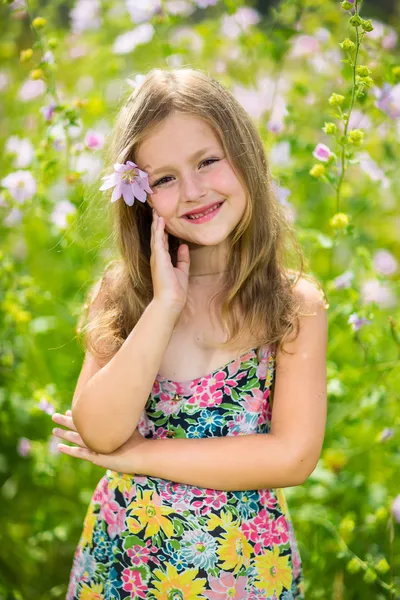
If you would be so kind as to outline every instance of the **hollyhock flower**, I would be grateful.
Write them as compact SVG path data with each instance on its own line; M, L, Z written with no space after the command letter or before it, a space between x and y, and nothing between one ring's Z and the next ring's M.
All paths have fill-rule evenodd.
M142 23L150 20L162 7L161 0L125 0L125 4L130 16L133 23Z
M359 331L361 328L363 326L370 323L371 322L367 319L363 317L359 317L357 313L353 313L349 316L348 323L349 324L351 324L353 332L354 331Z
M318 144L314 150L313 155L314 157L323 162L329 161L328 160L332 154L332 153L329 148L329 147L324 144Z
M119 163L114 164L114 173L108 176L103 177L104 182L99 191L103 191L114 187L111 199L111 203L117 201L122 195L125 202L128 206L132 206L135 198L141 202L145 202L147 197L146 193L153 194L148 182L148 174L138 168L136 164L131 161L127 161L124 165Z
M354 278L354 274L352 270L347 270L333 280L333 284L335 288L335 289L339 290L344 289L351 287L352 282Z
M76 157L76 162L73 168L78 172L82 173L81 177L83 182L90 184L94 182L98 179L98 175L101 170L103 166L102 160L96 155L90 152L83 152Z
M58 445L60 442L59 438L55 437L57 436L52 435L49 440L48 445L48 450L51 455L54 455L61 454L60 450L58 449Z
M37 406L37 408L38 408L44 412L49 415L53 415L55 411L55 409L53 405L45 399L41 399Z
M66 200L58 201L50 217L50 220L61 229L65 229L68 225L68 215L76 213L76 208L70 201Z
M31 163L34 156L34 150L33 146L31 142L28 138L20 138L17 136L12 136L7 139L5 146L5 150L7 153L15 155L15 158L13 163L13 167L21 169L28 167Z
M178 15L186 17L190 15L194 12L195 8L188 0L167 0L165 4L166 9L169 14L174 15ZM215 2L218 0L210 0Z
M134 80L128 78L126 81L130 87L134 88L132 89L134 90L141 85L143 81L145 78L145 76L141 74L137 74L134 79Z
M376 252L373 258L373 266L377 272L383 275L391 275L397 271L398 263L394 256L389 252L383 249Z
M367 151L362 153L358 154L357 158L359 162L359 166L363 172L365 172L369 176L372 181L380 181L383 189L386 189L390 187L390 182L388 178L383 171L378 165L370 156Z
M19 439L17 449L17 451L19 455L24 457L28 456L31 452L32 447L31 442L30 440L24 437L20 438Z
M89 149L94 150L102 149L104 145L104 136L102 133L94 131L95 130L88 130L86 135L85 138L84 142Z
M382 283L376 279L371 279L363 283L361 290L362 300L366 304L373 302L384 308L394 308L397 304L397 299L389 285Z
M380 442L383 442L387 440L392 438L394 434L394 432L393 428L385 428L382 432L379 439Z
M377 99L375 106L384 112L392 119L396 119L400 117L400 84L393 86L385 82L382 88L374 88L374 93Z
M1 185L9 190L10 195L20 204L24 203L26 200L31 198L36 193L37 185L36 181L31 172L27 171L19 170L11 173L1 180Z
M36 80L28 79L22 85L18 92L18 99L22 101L28 101L33 99L43 94L46 90L46 83L41 79Z
M260 16L257 10L250 7L242 6L232 15L223 15L221 25L221 33L222 35L231 39L235 39L252 25L256 25L260 20Z
M200 8L206 8L209 6L213 6L217 4L218 0L195 0L195 4Z
M39 109L41 113L46 121L51 121L53 117L54 113L54 110L57 105L55 102L50 103L50 104Z
M201 35L196 32L192 27L186 26L182 26L173 30L170 35L169 38L171 45L185 45L192 53L202 52L204 45L204 41Z
M290 57L299 57L307 55L312 55L316 54L320 52L320 42L316 37L308 35L299 35L293 37L291 41L292 47L290 53Z
M0 72L0 91L1 91L6 88L9 82L9 76L4 72Z
M12 227L19 224L22 220L22 213L18 208L14 207L3 221L3 224L7 226L8 227Z
M48 64L53 65L55 62L54 54L49 50L45 52L42 58L42 62L44 62Z
M289 167L291 163L291 158L290 153L291 151L290 142L286 140L287 141L282 141L274 144L270 150L269 159L272 164L279 165L283 167Z
M400 495L398 495L393 502L392 507L392 513L397 523L400 523Z
M99 0L78 0L75 4L74 8L70 11L71 27L73 33L82 33L87 30L98 30L101 26L102 23L100 14L101 8L101 4Z
M138 45L145 44L151 41L155 32L153 25L149 23L143 23L134 29L120 35L115 39L112 50L113 54L126 54L132 52Z
M382 43L382 47L386 50L390 50L396 47L398 36L396 32L393 28L390 27L388 32L382 40L381 45Z

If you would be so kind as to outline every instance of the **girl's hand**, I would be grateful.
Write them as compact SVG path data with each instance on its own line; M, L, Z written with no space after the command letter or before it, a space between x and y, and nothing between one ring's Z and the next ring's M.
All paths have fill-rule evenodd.
M153 219L151 229L151 255L150 262L154 294L154 300L159 301L170 309L177 310L178 317L186 303L190 260L189 248L187 244L181 244L178 249L177 260L177 267L173 266L169 252L168 234L165 230L165 223L164 218L159 216L153 208Z
M95 465L115 471L130 474L144 474L140 472L141 459L145 445L151 441L143 437L137 429L125 444L110 454L103 454L97 453L89 449L85 444L77 431L73 421L71 411L67 410L65 415L55 413L52 417L53 422L65 426L68 430L57 428L53 429L53 434L57 437L73 443L74 447L64 444L59 444L58 448L62 453L91 462Z

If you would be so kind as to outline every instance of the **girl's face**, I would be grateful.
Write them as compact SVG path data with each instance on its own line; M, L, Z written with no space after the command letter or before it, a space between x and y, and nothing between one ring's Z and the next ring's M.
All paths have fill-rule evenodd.
M165 119L140 145L135 156L135 161L141 169L149 174L149 184L154 194L147 196L147 202L165 221L166 230L178 238L194 245L215 246L224 242L243 216L246 204L246 191L230 165L218 138L211 127L200 118L175 112ZM223 203L207 220L191 220L183 216L196 209L204 210L213 203Z

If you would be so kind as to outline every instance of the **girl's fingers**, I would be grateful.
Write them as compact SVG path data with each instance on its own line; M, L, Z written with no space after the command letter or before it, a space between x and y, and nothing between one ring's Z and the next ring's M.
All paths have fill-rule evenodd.
M96 456L96 453L86 448L79 447L75 446L70 446L63 444L58 444L58 450L63 453L78 458L86 460L92 463Z
M86 444L83 441L81 437L78 433L57 428L54 428L52 432L57 437L73 443L81 447L86 448L87 448Z
M64 426L73 431L77 431L72 418L73 417L65 415L58 413L54 413L52 416L52 421L60 425Z

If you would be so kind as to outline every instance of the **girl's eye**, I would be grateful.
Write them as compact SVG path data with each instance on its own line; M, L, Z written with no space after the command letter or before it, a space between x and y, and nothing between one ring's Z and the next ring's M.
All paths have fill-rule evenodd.
M159 185L164 185L165 181L165 180L170 179L172 178L168 176L166 176L157 181L152 187L161 186ZM219 161L221 159L206 159L200 163L201 165L207 163L211 163Z

